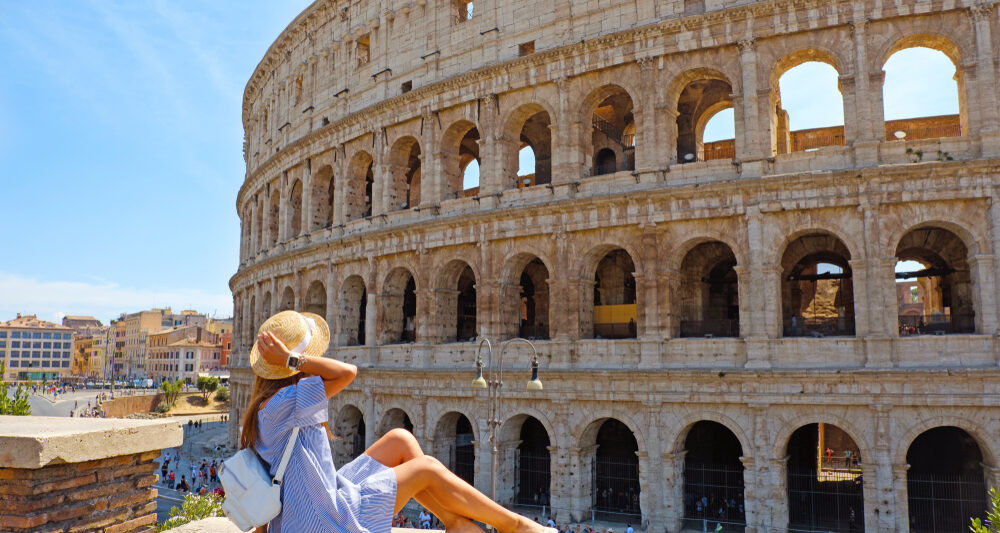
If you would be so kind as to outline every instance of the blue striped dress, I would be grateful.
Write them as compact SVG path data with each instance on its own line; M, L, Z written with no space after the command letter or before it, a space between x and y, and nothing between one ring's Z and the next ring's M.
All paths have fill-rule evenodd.
M282 511L269 525L268 533L324 533L333 532L356 533L390 533L396 496L396 480L394 471L364 453L338 471L333 463L331 450L325 429L320 424L328 420L328 401L322 379L313 375L278 391L258 414L259 432L256 449L261 458L269 464L271 476L275 474L285 445L294 427L301 428L282 483Z

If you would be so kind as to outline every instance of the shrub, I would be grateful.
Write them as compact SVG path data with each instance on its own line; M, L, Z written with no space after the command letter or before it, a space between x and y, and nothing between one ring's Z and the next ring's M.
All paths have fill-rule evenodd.
M217 390L215 395L215 399L223 402L228 401L229 397L229 390L226 386L222 386Z
M219 388L219 381L218 377L210 376L199 376L197 380L197 389L202 392L206 405L210 394Z
M990 504L985 523L979 518L973 518L970 530L974 533L1000 533L1000 492L995 488L991 488L989 492Z
M188 494L180 508L175 506L171 508L169 518L156 526L156 531L160 532L175 528L188 523L211 517L222 517L226 516L222 508L223 500L212 494L201 496L193 494Z
M28 402L28 392L22 385L18 385L14 391L12 396L8 398L8 389L6 384L2 380L6 373L6 364L0 359L0 415L12 415L27 416L31 414L31 408Z
M166 413L170 410L171 406L165 401L161 401L157 406L155 409L156 412L161 413Z

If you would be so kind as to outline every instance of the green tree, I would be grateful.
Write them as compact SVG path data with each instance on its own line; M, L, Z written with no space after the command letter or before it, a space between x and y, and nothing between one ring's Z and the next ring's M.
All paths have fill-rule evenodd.
M175 506L171 508L169 518L156 526L156 531L160 532L175 528L188 523L211 517L222 517L226 516L222 508L223 500L213 494L207 494L203 496L188 493L180 508Z
M219 380L217 377L199 376L197 380L197 388L201 392L206 403L208 403L209 395L217 389L219 385Z
M995 488L989 489L990 507L986 514L985 525L980 518L972 518L970 529L973 533L1000 533L1000 492Z
M165 402L172 406L176 403L177 398L183 386L183 382L179 379L174 382L164 379L160 386L160 389L163 393L165 398Z
M28 392L22 385L18 385L14 391L13 396L8 397L8 387L4 379L6 372L6 366L4 361L0 360L0 415L10 415L27 416L31 414L31 408L28 399Z
M215 399L223 402L228 401L229 397L229 389L224 386L220 386L217 391L215 395Z

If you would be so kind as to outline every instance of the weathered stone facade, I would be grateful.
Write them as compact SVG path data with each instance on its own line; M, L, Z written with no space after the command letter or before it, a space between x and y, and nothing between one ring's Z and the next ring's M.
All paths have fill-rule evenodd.
M508 373L499 496L515 498L525 424L535 419L546 433L535 449L548 454L552 512L560 521L585 519L602 496L600 466L608 419L622 422L634 440L639 514L651 531L678 531L692 504L686 500L685 463L697 454L689 430L702 420L721 424L737 442L747 531L783 531L790 525L789 442L796 430L808 424L832 424L848 435L861 462L863 507L852 510L864 531L907 531L913 518L907 458L917 437L938 426L957 427L977 445L984 482L1000 486L1000 263L1000 96L997 91L1000 18L992 1L631 1L475 2L473 16L455 14L469 3L447 0L318 1L293 21L272 46L247 85L243 106L248 172L235 204L242 222L240 271L231 279L236 318L232 373L232 441L253 383L246 357L257 327L275 311L294 308L324 315L332 330L331 356L360 366L357 382L330 402L339 465L391 428L409 425L424 447L457 469L461 414L471 423L475 485L490 486L485 397L470 387L477 344L468 338L534 337L542 364L543 392L522 391L520 370ZM882 66L892 53L914 45L935 48L954 60L959 91L959 136L893 139L883 121ZM832 145L796 153L776 88L780 74L805 61L823 61L838 69L845 124ZM940 282L938 315L904 325L897 302L896 263L917 260ZM699 137L712 113L733 106L736 125L733 159L709 158ZM534 173L518 175L518 150L529 145L537 156ZM462 187L462 171L474 159L481 168L478 190ZM507 365L527 369L527 355L511 348Z

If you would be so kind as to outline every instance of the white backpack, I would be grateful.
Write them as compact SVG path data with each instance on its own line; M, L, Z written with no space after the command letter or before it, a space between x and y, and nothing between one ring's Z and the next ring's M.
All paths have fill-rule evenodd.
M240 451L223 463L219 476L220 481L225 491L225 499L223 509L231 521L242 531L248 531L268 523L281 512L280 484L298 436L299 428L295 427L292 432L284 449L276 474L272 480L261 460L252 448L246 448Z

